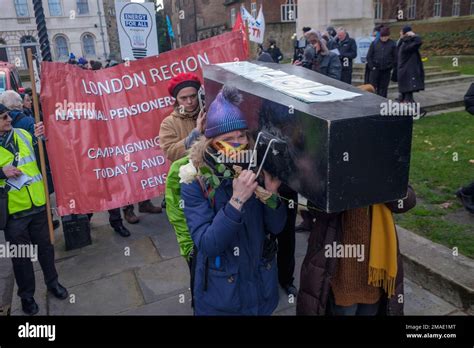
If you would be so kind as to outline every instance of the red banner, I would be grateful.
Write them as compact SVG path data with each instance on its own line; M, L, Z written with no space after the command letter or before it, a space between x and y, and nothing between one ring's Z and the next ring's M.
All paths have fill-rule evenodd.
M245 59L242 33L230 32L156 56L121 64L115 67L97 71L83 70L76 66L62 63L42 62L41 99L47 138L47 148L52 170L58 213L62 215L86 213L116 208L162 195L169 165L159 145L159 131L162 120L171 113L174 99L168 95L167 86L169 80L181 72L193 72L202 78L202 66L206 65Z

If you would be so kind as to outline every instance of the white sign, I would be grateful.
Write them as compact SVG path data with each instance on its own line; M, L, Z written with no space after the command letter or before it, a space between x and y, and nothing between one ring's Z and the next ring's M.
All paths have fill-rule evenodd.
M266 86L300 100L308 103L319 102L329 102L355 98L362 94L347 91L331 86L326 85L297 76L288 74L282 71L273 69L243 61L243 62L220 63L216 65L252 81Z
M147 2L142 3L115 2L117 24L122 58L126 60L133 60L143 58L149 56L155 56L159 54L154 3Z
M367 63L367 59L366 59L368 51L372 42L373 40L374 42L374 37L367 36L369 37L363 37L357 38L355 39L357 44L357 56L354 61L354 63L363 63L363 64Z

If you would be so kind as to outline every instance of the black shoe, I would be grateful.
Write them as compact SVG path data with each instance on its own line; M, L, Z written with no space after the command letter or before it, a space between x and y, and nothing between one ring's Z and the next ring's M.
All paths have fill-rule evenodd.
M53 294L56 298L63 300L67 298L68 297L68 293L67 289L60 284L58 282L56 286L52 288L48 288L48 291Z
M60 224L59 220L53 220L53 228L55 231L58 227L59 229Z
M131 234L129 230L122 225L114 227L113 226L114 231L120 235L120 236L125 237L129 237Z
M39 308L33 297L25 299L21 299L22 307L23 312L28 315L34 315L38 313L39 309Z
M296 287L292 284L291 284L287 286L283 286L283 288L289 297L289 295L292 295L294 297L296 297L298 293L298 291Z

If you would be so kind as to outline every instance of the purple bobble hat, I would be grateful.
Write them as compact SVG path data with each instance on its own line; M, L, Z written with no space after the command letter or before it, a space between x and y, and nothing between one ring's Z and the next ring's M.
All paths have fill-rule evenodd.
M245 117L239 107L239 105L242 101L242 97L237 88L229 86L224 86L210 106L207 115L205 134L206 138L213 138L220 135L234 131L247 129L248 127Z

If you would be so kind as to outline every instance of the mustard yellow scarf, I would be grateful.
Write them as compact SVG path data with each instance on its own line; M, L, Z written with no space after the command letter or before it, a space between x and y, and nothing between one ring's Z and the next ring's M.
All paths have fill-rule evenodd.
M378 287L383 287L389 298L395 294L395 281L397 273L397 242L395 226L391 210L384 204L374 204L372 208L371 241L370 239L369 274L368 284Z

